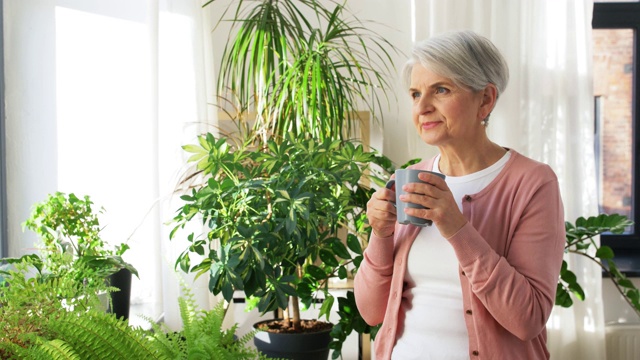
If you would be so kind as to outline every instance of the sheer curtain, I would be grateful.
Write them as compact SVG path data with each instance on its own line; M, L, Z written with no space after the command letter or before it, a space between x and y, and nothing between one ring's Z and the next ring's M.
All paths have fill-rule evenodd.
M413 1L415 41L443 31L458 29L472 29L490 38L502 51L509 62L511 77L506 91L499 101L489 126L489 135L494 141L552 166L559 178L567 219L574 220L579 216L596 215L597 203L593 146L593 95L591 65L591 29L592 1L574 0L540 1L481 0ZM605 358L604 343L604 320L602 302L600 268L576 258L566 258L584 284L587 299L583 302L577 301L569 310L555 307L548 325L549 348L554 359L601 359Z
M177 303L180 275L172 269L179 242L169 242L167 221L171 219L178 205L172 193L183 170L184 156L181 146L195 141L195 134L215 119L208 117L212 79L208 18L201 8L202 0L4 0L6 106L7 164L9 256L17 256L33 251L38 241L33 233L23 233L20 224L28 217L32 204L44 200L47 194L58 190L91 196L95 204L106 208L101 220L105 240L113 244L127 241L131 249L123 256L139 270L140 278L133 281L131 321L145 323L137 314L164 320L174 328L179 326ZM206 287L187 279L198 294L198 299L203 307L209 302Z

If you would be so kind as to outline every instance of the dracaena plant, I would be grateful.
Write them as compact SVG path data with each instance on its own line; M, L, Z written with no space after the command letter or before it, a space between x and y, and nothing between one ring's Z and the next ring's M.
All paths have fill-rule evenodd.
M283 139L287 133L293 133L298 137L314 137L321 140L346 138L354 125L361 121L356 110L369 111L374 119L379 119L378 114L388 100L386 90L390 88L388 79L394 71L393 54L398 52L397 48L377 32L370 22L361 20L346 8L346 2L310 0L293 0L233 1L223 6L212 0L202 6L219 6L220 23L232 24L221 58L217 89L222 102L231 104L239 119L245 111L255 113L255 122L251 136L264 145L269 138Z
M640 318L640 292L634 285L617 267L614 260L615 255L612 249L606 245L601 246L596 243L595 237L603 233L609 232L615 234L622 234L625 229L634 224L626 216L615 214L602 214L586 218L580 217L573 223L566 221L566 240L565 251L571 253L586 257L600 266L605 274L610 278L618 291ZM560 277L557 287L556 304L566 308L572 306L574 297L580 300L584 300L585 294L579 283L578 278L569 268L567 262L563 261Z
M187 236L188 245L175 262L183 271L209 275L209 290L215 294L221 293L227 301L231 301L235 290L243 290L246 296L257 300L257 307L262 313L277 309L284 310L285 319L295 328L299 325L300 313L297 305L311 306L317 296L323 293L324 300L320 309L320 317L328 317L335 300L333 295L328 291L329 279L333 277L344 279L360 264L362 257L360 238L368 236L365 224L365 205L372 192L368 184L381 181L370 165L388 161L374 152L365 151L363 146L338 140L296 140L289 136L280 143L270 140L265 148L258 151L243 147L235 149L224 139L216 139L211 133L199 137L199 144L184 146L185 150L193 154L190 160L198 167L201 181L195 184L181 197L184 202L174 219L175 225L171 237L192 221L202 222L207 231L203 234L192 233ZM347 229L347 238L338 237L338 229Z

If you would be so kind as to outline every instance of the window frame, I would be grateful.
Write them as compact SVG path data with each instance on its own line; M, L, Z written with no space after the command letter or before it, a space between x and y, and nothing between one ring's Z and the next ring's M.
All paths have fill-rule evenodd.
M6 187L6 143L5 120L5 90L4 67L4 43L3 20L3 14L4 0L0 0L0 259L8 256L7 203L6 199L7 195Z
M633 29L635 33L633 47L632 111L632 141L633 161L631 170L633 182L632 186L633 196L632 210L634 223L633 232L629 234L616 235L612 234L601 235L601 244L611 247L614 251L616 264L620 270L628 276L640 277L640 221L640 203L638 198L640 194L639 169L640 171L640 150L638 146L640 123L638 117L637 104L640 104L640 92L637 88L640 83L640 75L637 64L639 52L638 36L640 32L640 2L629 2L621 3L605 2L599 3L595 2L593 8L592 29Z

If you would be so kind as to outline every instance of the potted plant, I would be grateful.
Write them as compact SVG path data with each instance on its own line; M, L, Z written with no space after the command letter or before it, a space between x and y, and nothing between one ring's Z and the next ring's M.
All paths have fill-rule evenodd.
M285 138L281 143L269 139L266 148L256 151L249 147L232 149L225 139L217 139L208 134L199 137L199 144L185 146L185 150L193 154L190 161L196 163L203 179L181 197L184 202L174 219L176 225L171 235L192 221L202 222L206 228L206 234L188 234L188 245L175 263L185 271L209 275L209 290L215 294L222 294L227 301L232 301L234 290L243 290L247 297L256 299L258 310L263 313L278 309L282 309L284 318L273 323L263 324L263 328L278 328L277 332L294 332L312 325L320 326L324 349L319 358L328 358L331 324L301 320L298 304L309 308L319 294L324 298L319 315L328 317L335 300L328 288L330 277L346 279L363 258L359 237L366 236L364 205L372 192L362 180L378 178L369 165L385 159L350 142L342 141ZM298 356L274 350L262 350L272 356L308 359L309 353ZM346 239L338 238L340 228L350 231ZM260 333L255 344L261 344L260 336L275 336ZM308 352L315 351L304 344Z
M219 9L221 23L231 24L226 45L222 54L217 86L220 108L231 113L241 129L249 116L255 117L253 124L243 135L248 139L264 144L273 137L279 141L289 132L298 137L312 137L320 140L350 138L354 127L361 121L357 111L369 111L374 119L379 119L378 113L387 97L388 77L395 69L391 54L397 52L397 48L373 30L370 24L361 20L345 8L345 2L310 0L277 0L248 1L238 0L227 3ZM209 0L202 7L215 6L215 0Z
M184 295L178 299L184 327L175 333L162 325L150 321L150 329L129 326L127 320L105 312L100 307L97 294L88 283L80 290L82 297L78 298L77 284L72 276L57 277L55 281L44 281L38 269L34 277L30 272L39 266L37 257L24 257L21 261L13 263L13 268L0 270L9 286L0 285L0 359L142 359L146 358L161 359L191 359L198 358L240 360L261 359L261 355L246 346L250 339L250 335L242 338L235 337L236 325L227 329L223 328L224 311L223 302L219 302L212 310L206 311L197 309L189 288L183 287ZM72 307L60 301L61 295L65 300L74 301Z
M625 229L634 224L626 216L615 214L601 214L593 216L587 218L581 217L572 222L566 221L566 240L565 251L585 257L593 261L601 267L604 273L613 283L615 287L625 300L640 318L640 292L634 285L623 273L619 271L614 261L615 255L612 249L607 246L600 246L594 241L594 237L607 232L618 234L624 233ZM556 296L556 305L569 308L573 303L573 297L583 301L586 295L579 283L577 276L568 268L567 262L563 260Z
M78 284L90 282L98 282L102 284L108 279L106 286L116 287L120 291L111 293L110 307L120 316L128 318L129 300L132 273L138 276L137 270L130 264L123 260L122 255L129 248L126 243L122 243L111 249L101 238L101 228L98 216L104 209L95 210L92 201L88 195L79 197L72 193L57 192L47 195L46 200L35 204L29 218L24 222L23 227L33 231L42 239L41 258L42 266L48 273L48 277L65 276L72 276Z
M248 157L251 150L273 155L269 150L281 144L286 147L291 146L291 139L304 139L304 147L311 147L314 138L318 142L350 139L362 120L360 111L368 112L375 121L380 121L379 112L387 100L388 78L395 72L392 54L397 52L396 47L375 31L375 27L350 13L343 2L314 0L244 1L238 0L224 3L217 13L221 14L220 23L230 24L230 29L220 63L220 70L217 78L218 106L233 119L239 136L234 143L228 141L223 152L232 151L238 156ZM339 357L341 344L352 329L368 333L371 329L362 321L355 324L358 314L351 313L333 328L334 357ZM271 285L274 297L262 302L261 309L283 304L294 291L289 287L280 285L287 282L283 280ZM227 253L225 249L221 259L208 259L198 267L192 267L187 256L180 257L184 269L206 272L208 268L225 267ZM226 241L224 236L220 239L213 238L201 239L190 238L192 251L202 253L211 245ZM209 216L211 203L196 201L186 205L182 210ZM243 158L223 175L229 179L245 179ZM222 176L213 168L203 172L207 182L222 180ZM210 289L228 294L241 284L236 280L222 289L212 285ZM244 224L236 228L230 227L234 235L246 236ZM328 297L321 313L326 314L331 310L333 298ZM346 310L353 298L338 298L341 308ZM216 6L221 2L206 1L203 7ZM351 240L352 249L361 249L356 240ZM257 213L267 214L270 209L256 208ZM310 208L310 216L317 217L316 209ZM315 229L314 233L323 234L327 229ZM263 275L258 272L254 277L261 282ZM359 203L359 208L364 209L365 201ZM338 213L343 213L344 209L333 209ZM211 144L219 140L204 140ZM321 264L311 264L322 270ZM288 239L283 237L280 241L287 243ZM324 250L322 256L329 258ZM274 205L266 202L260 205ZM332 225L325 225L332 231ZM357 268L357 260L352 263Z

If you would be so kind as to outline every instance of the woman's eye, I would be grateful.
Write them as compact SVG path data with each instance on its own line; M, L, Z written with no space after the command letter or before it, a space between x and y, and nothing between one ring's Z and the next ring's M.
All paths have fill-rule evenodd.
M421 94L419 92L415 91L413 92L411 92L410 95L412 99L415 99L419 98Z
M435 89L435 93L438 94L444 94L448 92L448 89L443 87L438 87Z

